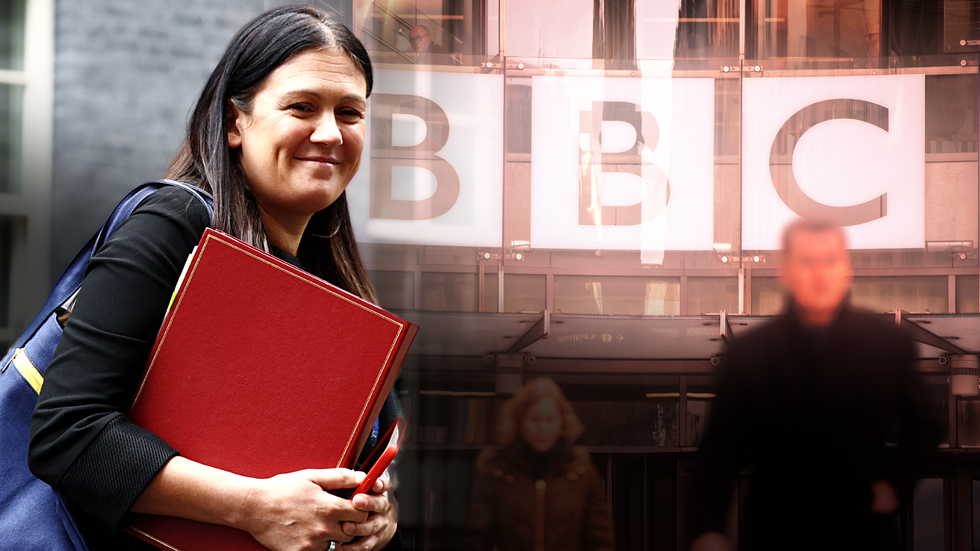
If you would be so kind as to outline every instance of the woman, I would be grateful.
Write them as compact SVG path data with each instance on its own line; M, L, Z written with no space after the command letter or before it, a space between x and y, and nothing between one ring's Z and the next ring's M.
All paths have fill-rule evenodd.
M571 444L583 429L570 404L553 380L542 378L529 382L503 407L499 433L505 446L499 450L485 450L477 460L478 474L472 497L468 525L468 549L536 550L612 550L612 534L599 476L586 451Z
M269 549L325 549L358 536L359 540L340 549L380 549L392 542L398 516L387 497L388 479L377 481L372 494L344 500L323 491L354 486L364 475L344 469L308 470L259 480L236 475L185 459L161 439L132 424L124 417L184 262L210 221L204 206L183 189L166 188L149 196L93 257L70 318L46 376L32 422L29 464L34 473L63 493L92 549L140 549L146 544L121 532L129 512L177 516L246 530ZM365 49L349 31L312 6L292 6L271 11L250 22L235 36L204 88L191 119L186 141L167 176L195 184L215 197L214 226L370 300L377 300L359 257L348 217L344 189L358 168L365 135L367 99L372 88L372 68ZM388 399L381 418L391 419L394 403Z

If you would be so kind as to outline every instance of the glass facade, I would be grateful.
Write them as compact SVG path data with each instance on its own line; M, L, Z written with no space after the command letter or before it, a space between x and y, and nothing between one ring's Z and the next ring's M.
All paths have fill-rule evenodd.
M584 359L531 357L522 366L524 381L544 375L558 382L587 428L577 442L588 447L608 489L617 548L686 549L694 530L689 462L709 419L717 381L705 353L696 368L673 359L618 356L614 345L630 333L618 320L649 316L714 319L723 311L736 337L750 323L737 316L776 316L787 304L780 281L782 227L796 218L824 217L845 227L854 275L851 302L878 313L975 314L980 310L978 278L980 48L977 13L952 2L839 1L713 2L542 0L534 1L353 1L353 24L376 64L369 141L362 168L347 190L361 248L384 303L409 310L510 315L548 310L555 319L593 319L595 330L562 337L606 347ZM401 388L409 410L422 414L410 467L430 477L416 489L435 501L413 533L435 548L457 546L464 520L453 507L449 483L470 479L478 450L495 443L501 405L506 394L493 386L507 370L489 349L484 363L425 357L406 369ZM952 478L925 478L902 520L903 540L911 549L941 549L957 529L946 509ZM975 400L952 396L940 349L926 349L928 400L945 421L943 446L962 449L977 445ZM695 324L712 343L732 337L707 321ZM666 328L658 336L679 340L690 333Z
M948 483L942 478L927 478L918 480L913 500L912 514L913 518L913 540L911 548L915 551L942 551L946 549L945 544L946 537L945 532L945 487Z
M354 2L355 28L370 49L377 68L369 159L349 191L368 264L391 264L391 246L405 245L433 259L452 249L454 269L485 275L484 285L470 282L452 291L463 311L499 311L497 274L537 275L546 287L532 297L503 296L504 311L547 307L555 311L608 314L673 315L720 311L770 315L781 308L777 276L781 227L797 217L820 216L846 226L856 278L854 302L877 311L974 312L975 293L957 281L978 271L978 55L974 46L949 46L944 36L955 31L941 4L917 5L821 1L750 4L742 15L737 2L718 2L709 7L682 1L679 9L656 2L603 3L554 1L500 4L487 2ZM409 35L424 26L433 46L426 52L415 51ZM426 279L444 263L406 262ZM660 290L639 281L649 277L674 281ZM513 285L509 293L526 294L529 290ZM617 299L644 306L616 306Z

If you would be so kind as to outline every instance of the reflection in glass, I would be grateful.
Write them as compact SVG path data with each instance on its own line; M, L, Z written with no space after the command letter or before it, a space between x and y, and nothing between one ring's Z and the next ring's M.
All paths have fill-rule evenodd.
M455 273L423 272L421 279L421 301L420 310L437 311L468 312L478 312L478 282L476 273Z
M717 389L718 379L714 376L690 376L686 378L687 384L687 428L688 442L682 445L698 447L707 427L707 422L710 418L713 401Z
M927 402L933 410L933 414L935 418L940 420L942 431L942 437L940 441L940 448L949 447L950 439L949 412L949 386L948 377L944 375L921 375L921 379ZM893 434L890 438L894 439Z
M738 278L689 277L687 281L687 304L686 315L696 315L704 313L716 313L723 310L730 313L738 313Z
M823 61L837 61L835 66L841 68L872 68L879 67L881 19L881 0L840 1L808 0L804 2L770 3L752 3L753 11L749 16L746 30L747 56L765 59L778 58L806 58Z
M679 278L659 278L604 276L581 276L555 275L554 308L564 313L636 315L679 315Z
M956 153L977 152L977 103L978 85L976 75L960 74L956 75L930 75L926 76L925 153Z
M782 286L778 278L774 277L753 277L751 281L751 311L752 315L777 315L781 313L784 307L786 291Z
M980 480L973 479L972 484L972 549L976 550L980 548Z
M393 309L410 310L414 308L414 272L394 271L381 271L373 270L368 272L371 280L375 287L381 306L387 309Z
M695 447L699 446L706 430L708 420L711 414L712 401L703 399L693 399L689 396L687 402L688 431L689 445Z
M980 312L980 276L974 275L964 275L960 276L956 276L956 289L957 313L967 314Z
M418 439L419 443L438 444L492 444L496 442L496 401L491 397L443 395L423 395L419 409L419 426ZM485 387L482 393L492 395L492 387Z
M545 292L546 280L545 275L529 274L515 274L507 273L504 277L504 312L539 312L545 308L546 302ZM484 277L484 287L483 312L497 312L499 303L498 299L499 287L497 273L487 273Z
M957 442L960 447L980 447L980 399L968 397L960 397L957 401L957 429L958 437Z
M944 530L945 526L944 515L944 478L927 478L918 480L914 491L912 512L913 522L913 551L944 551Z
M0 193L13 193L18 191L20 187L21 171L22 134L23 98L23 86L0 84Z
M902 277L855 277L852 284L851 299L853 304L880 313L891 311L899 308L911 312L947 313L948 309L948 278L944 276L904 276Z
M581 445L612 446L642 446L675 447L679 445L678 408L677 386L673 390L674 397L648 399L644 401L602 400L573 400L573 406L587 428L579 439Z
M715 2L706 2L694 0L683 0L680 4L679 23L677 27L674 58L679 59L728 58L737 58L739 53L738 49L739 33L739 0L719 0ZM693 65L689 63L683 66Z
M396 63L426 65L459 65L462 56L481 55L485 53L486 43L486 12L480 9L482 4L471 2L453 2L429 3L412 0L400 0L396 2L359 1L354 2L355 28L360 29L359 37L371 53L372 60L376 63Z
M593 0L536 0L532 2L506 2L505 38L506 42L504 46L508 56L540 58L568 58L591 59L593 54L592 48L593 18Z

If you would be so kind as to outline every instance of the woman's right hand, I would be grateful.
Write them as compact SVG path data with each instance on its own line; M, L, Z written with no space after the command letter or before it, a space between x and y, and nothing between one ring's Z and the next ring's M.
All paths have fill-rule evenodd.
M350 501L333 495L324 490L356 487L363 478L365 474L345 469L327 469L323 470L306 470L283 474L266 479L256 479L243 504L241 521L239 527L247 531L265 547L278 551L322 550L328 548L331 541L346 542L353 538L342 530L342 523L347 521L362 523L367 519L368 513L355 509Z

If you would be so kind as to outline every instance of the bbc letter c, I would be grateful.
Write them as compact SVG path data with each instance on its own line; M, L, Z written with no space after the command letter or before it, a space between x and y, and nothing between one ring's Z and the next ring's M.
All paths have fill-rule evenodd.
M775 136L770 153L770 173L775 190L780 198L793 212L804 218L817 218L842 226L851 226L865 223L887 216L887 193L860 204L847 206L830 206L814 200L801 189L791 170L778 172L776 159L780 152L779 145L796 132L800 138L807 131L819 123L835 119L853 119L873 125L887 132L889 112L886 107L867 101L851 99L835 99L814 103L800 110L786 121ZM787 151L791 160L799 139Z

